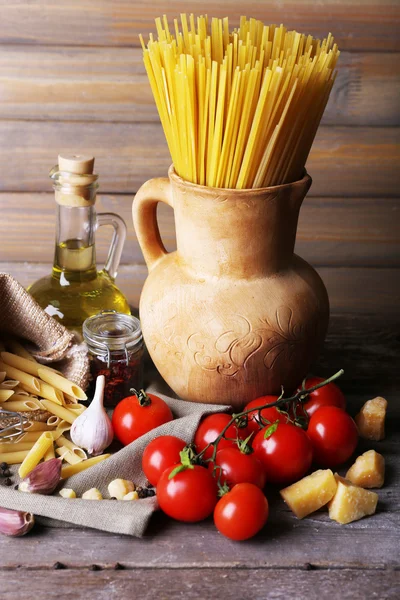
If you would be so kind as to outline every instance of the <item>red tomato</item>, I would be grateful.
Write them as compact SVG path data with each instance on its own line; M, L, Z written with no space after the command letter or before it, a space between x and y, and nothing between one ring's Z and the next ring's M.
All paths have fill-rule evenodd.
M319 408L311 418L308 427L307 434L311 441L313 447L314 459L319 465L326 467L333 467L342 464L353 454L358 442L358 431L355 423L351 417L343 410L335 406L324 406Z
M226 482L229 486L241 483L251 483L263 490L266 482L266 474L263 466L254 454L245 454L237 448L231 447L221 449L217 453L215 463L217 465L216 476L218 477L220 471L222 471L220 482L222 484ZM211 461L208 466L212 470L214 465Z
M142 469L149 482L154 486L156 486L160 477L165 469L180 462L180 453L186 445L185 441L175 436L166 435L157 437L148 444L144 451L142 458Z
M263 527L268 519L269 509L268 502L262 491L256 486L250 483L241 483L236 485L218 501L214 511L214 522L219 532L231 539L236 541L249 539L258 533Z
M278 421L286 424L287 416L279 412L276 407L269 407L261 410L261 416L271 423ZM278 396L263 396L251 401L245 406L244 411L274 402L278 399ZM249 433L252 432L255 434L266 425L260 425L258 421L258 411L256 410L247 414L248 420L248 425Z
M330 383L310 393L307 400L302 404L310 418L321 406L336 406L344 410L346 409L346 401L344 395L337 385ZM306 390L322 382L324 378L316 377L308 377L305 383Z
M194 445L195 443L197 453L201 452L209 443L214 442L224 427L228 424L231 419L231 416L225 413L215 413L204 418L198 427L194 437ZM244 440L249 434L248 427L238 428L234 424L229 427L225 433L226 437L231 438L239 437L239 439ZM235 447L235 442L223 439L218 443L218 450L228 447ZM211 457L213 452L213 447L209 447L202 457L202 458L206 459Z
M173 419L172 413L168 405L160 398L153 394L146 394L142 391L135 395L129 396L118 403L114 410L112 418L112 423L115 434L122 444L127 445L146 433L151 430Z
M256 435L253 445L256 457L261 461L265 469L268 482L280 484L288 484L298 480L304 476L311 466L313 454L310 440L305 432L300 428L291 424L279 423L277 429L265 440L264 435L268 428L265 428Z
M189 468L178 473L170 480L169 477L175 466L170 467L165 470L161 476L157 485L157 496L160 507L167 515L177 520L187 522L195 522L200 521L206 518L212 513L217 501L217 484L214 478L206 468L195 465L192 470Z

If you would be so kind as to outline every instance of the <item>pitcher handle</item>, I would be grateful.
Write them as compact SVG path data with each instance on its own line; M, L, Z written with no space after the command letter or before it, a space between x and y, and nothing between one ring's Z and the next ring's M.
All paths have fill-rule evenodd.
M134 226L138 240L141 249L147 266L150 272L168 253L162 241L157 221L157 206L158 202L163 202L173 208L171 184L168 178L154 178L144 183L138 191L133 202L132 213Z
M114 231L107 258L103 271L113 280L116 278L124 244L126 238L127 228L124 220L118 215L114 213L97 213L97 226L110 225L113 227Z

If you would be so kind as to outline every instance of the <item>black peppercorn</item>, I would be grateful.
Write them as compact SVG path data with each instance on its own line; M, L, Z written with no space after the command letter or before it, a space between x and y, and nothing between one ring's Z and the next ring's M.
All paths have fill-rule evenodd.
M3 470L3 471L8 469L8 464L6 462L2 462L0 465L0 469Z
M7 477L4 482L6 486L12 486L12 480L8 477Z
M154 489L149 489L148 492L147 496L150 497L152 497L156 495L156 493Z

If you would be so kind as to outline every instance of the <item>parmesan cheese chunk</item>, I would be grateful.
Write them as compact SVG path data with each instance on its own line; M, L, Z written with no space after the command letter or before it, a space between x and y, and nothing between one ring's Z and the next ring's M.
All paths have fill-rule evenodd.
M374 514L376 509L378 498L378 494L354 485L345 479L335 474L335 478L337 482L337 489L334 496L328 505L329 513L329 517L341 524L346 524L360 519L365 516Z
M376 441L384 439L385 435L385 420L387 405L387 401L381 397L377 397L366 402L356 416L355 419L359 432L360 437L371 440L376 440Z
M336 492L337 483L331 470L318 470L295 483L281 490L280 493L283 499L296 516L300 519L316 511L329 502Z
M103 498L101 492L96 488L92 488L83 493L82 498L82 499L91 500L102 500Z
M70 488L64 488L59 491L60 496L64 497L62 498L72 499L76 498L76 494L74 490Z
M354 484L363 488L381 488L384 482L385 468L385 461L383 456L374 450L369 450L358 457L353 465L351 466L346 475L346 479L347 479Z

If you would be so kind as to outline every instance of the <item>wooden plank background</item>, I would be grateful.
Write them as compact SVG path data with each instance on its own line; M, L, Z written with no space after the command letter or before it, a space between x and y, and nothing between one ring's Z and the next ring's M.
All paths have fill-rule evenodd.
M104 0L0 1L1 16L0 27L0 214L0 269L7 270L26 284L49 271L54 243L54 205L48 173L60 151L94 153L100 178L99 210L119 212L128 223L128 238L122 257L119 282L133 304L137 304L146 271L131 221L131 202L139 186L149 177L167 175L169 156L142 63L138 34L154 31L153 17L166 13L171 19L189 7L181 0L163 1ZM400 283L399 197L400 193L400 45L399 41L400 5L399 0L295 0L274 1L254 0L246 4L246 14L324 37L331 29L342 51L339 64L339 74L307 165L314 182L301 213L296 251L317 268L328 286L333 313L387 314L396 320ZM194 0L189 6L194 13L228 17L236 25L244 6L236 0L216 4L208 0ZM175 249L173 213L164 206L159 209L160 228L168 250ZM111 233L106 227L98 232L98 260L104 262Z

